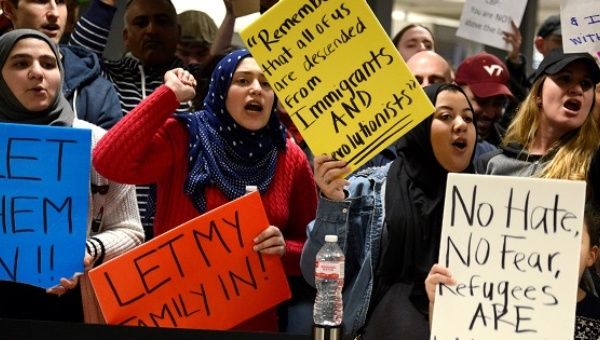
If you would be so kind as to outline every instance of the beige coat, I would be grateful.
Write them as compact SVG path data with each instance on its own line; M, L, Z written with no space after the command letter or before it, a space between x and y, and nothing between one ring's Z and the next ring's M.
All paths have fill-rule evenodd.
M94 247L99 248L98 240L103 244L104 252L103 262L111 259L144 242L144 232L140 220L136 199L135 186L121 184L110 181L98 174L92 165L90 176L91 185L102 186L108 186L108 190L105 194L89 192L89 202L87 219L88 231L87 248ZM93 290L86 273L80 278L84 312L84 319L86 323L104 323ZM73 124L73 128L92 129L92 150L105 131L101 128L82 120L76 119ZM91 229L93 224L97 227L95 231Z

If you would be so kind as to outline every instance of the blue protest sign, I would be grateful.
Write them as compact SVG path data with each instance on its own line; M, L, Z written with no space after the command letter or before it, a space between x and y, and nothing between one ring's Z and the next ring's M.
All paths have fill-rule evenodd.
M76 272L82 272L86 236L90 166L91 131L71 128L0 123L0 280L25 283L45 288L57 285L61 277L70 277Z

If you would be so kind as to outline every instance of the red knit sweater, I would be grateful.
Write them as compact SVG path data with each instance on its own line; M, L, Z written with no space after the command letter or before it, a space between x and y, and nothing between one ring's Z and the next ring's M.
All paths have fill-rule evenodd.
M158 235L200 215L189 198L183 190L188 171L188 159L189 137L187 129L171 115L179 105L174 93L167 87L163 85L156 90L127 115L102 138L94 150L94 165L98 172L109 179L123 183L136 184L157 183L157 200L154 231ZM277 226L282 232L286 241L286 253L282 259L287 275L300 275L299 260L303 245L306 239L306 225L315 217L317 197L313 175L306 157L299 147L288 138L286 150L279 153L274 177L266 193L261 196L270 224ZM278 330L274 310L259 318L253 318L243 325L240 329L253 330ZM205 190L207 211L213 209L229 201L219 189L209 185Z

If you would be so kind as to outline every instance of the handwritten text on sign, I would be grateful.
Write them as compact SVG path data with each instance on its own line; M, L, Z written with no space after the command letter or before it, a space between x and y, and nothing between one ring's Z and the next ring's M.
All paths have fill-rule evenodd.
M511 19L519 27L527 4L527 0L490 0L486 1L476 0L467 0L464 4L460 20L460 25L457 31L456 35L463 38L501 49L508 50L512 47L503 40L503 31L512 32Z
M585 182L508 177L450 174L448 179L439 259L439 263L447 266L459 284L455 286L440 286L437 292L432 333L432 339L571 339L574 332L579 253L583 215Z
M254 192L209 212L161 235L127 253L92 270L89 275L105 318L109 324L116 324L180 328L217 329L221 330L228 329L273 306L290 297L287 280L279 257L260 254L252 250L253 238L269 225L258 192Z
M76 272L82 272L85 246L90 168L91 132L87 130L17 124L8 124L0 123L0 280L20 282L46 288L56 285L61 277L70 277Z
M312 150L314 154L328 154L337 159L345 159L353 170L357 168L408 131L435 110L408 69L383 29L364 0L314 0L306 1L282 0L241 32L243 39L253 55L258 61L285 108Z
M600 52L600 7L597 0L561 0L561 28L563 45L564 51L573 53L580 52L587 52L594 56Z

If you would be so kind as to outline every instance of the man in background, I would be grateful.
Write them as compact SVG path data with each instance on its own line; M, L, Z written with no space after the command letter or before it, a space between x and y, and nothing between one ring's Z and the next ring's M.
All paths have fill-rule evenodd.
M485 52L481 52L473 56L467 58L459 65L455 75L455 81L463 90L469 99L473 108L479 140L477 145L475 158L484 153L493 150L501 143L505 130L498 122L504 113L509 102L515 99L508 87L510 75L504 63L494 55Z
M448 62L440 55L433 51L420 51L412 56L406 63L408 67L422 87L437 83L447 83L452 82L452 69Z
M202 64L208 61L211 57L211 46L215 40L218 29L211 17L202 11L188 10L177 15L177 19L182 31L175 55L183 61L184 65L193 64Z

